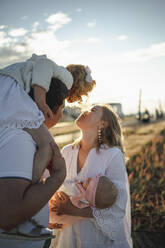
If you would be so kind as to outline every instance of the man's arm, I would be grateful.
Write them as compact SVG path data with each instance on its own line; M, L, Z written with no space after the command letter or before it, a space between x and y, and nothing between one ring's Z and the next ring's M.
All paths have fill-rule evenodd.
M33 216L48 202L51 197L56 191L64 181L66 174L65 160L59 155L55 154L53 164L54 164L53 171L51 171L51 175L45 182L41 182L37 184L32 185L30 181L23 179L13 179L15 178L9 179L0 179L0 228L5 230L9 230L15 227Z

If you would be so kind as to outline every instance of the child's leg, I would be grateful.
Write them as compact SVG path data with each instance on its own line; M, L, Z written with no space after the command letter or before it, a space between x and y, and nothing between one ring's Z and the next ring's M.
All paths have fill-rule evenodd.
M50 142L54 141L54 140L50 133L44 124L43 124L37 129L23 129L26 131L30 134L36 143L37 145L37 150L35 154L33 166L33 170L32 181L33 183L37 183L40 179L52 156L52 149L50 145Z

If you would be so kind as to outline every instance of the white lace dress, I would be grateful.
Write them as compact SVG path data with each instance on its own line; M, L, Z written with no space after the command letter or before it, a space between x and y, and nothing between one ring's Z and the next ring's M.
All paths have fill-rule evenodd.
M39 110L36 104L30 97L23 89L15 80L8 76L6 76L0 75L0 131L4 128L17 128L21 129L26 128L32 129L30 128L39 128L42 123L43 123L44 119L43 113Z
M131 220L130 199L129 186L124 157L119 148L108 148L106 149L102 148L98 154L93 147L89 153L84 165L80 172L77 175L77 164L78 146L72 149L72 145L67 145L62 152L66 161L67 171L67 175L66 180L72 180L70 181L78 180L83 181L89 177L93 177L100 173L106 175L115 185L118 191L117 200L111 208L100 210L92 207L94 218L87 218L80 220L73 224L61 230L56 229L55 231L56 238L52 241L51 248L63 248L61 247L70 248L132 248L131 229Z

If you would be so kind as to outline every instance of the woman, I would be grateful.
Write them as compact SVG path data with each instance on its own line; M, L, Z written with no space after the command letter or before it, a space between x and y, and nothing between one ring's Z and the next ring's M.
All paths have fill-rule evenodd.
M56 239L52 243L52 248L62 248L60 247L70 248L132 248L131 229L130 198L128 178L125 165L121 130L117 116L108 106L95 106L89 111L85 112L79 116L76 123L82 132L82 136L79 142L65 147L62 152L66 162L67 175L65 180L76 181L82 181L95 176L100 173L108 177L113 183L118 191L117 198L113 205L109 208L103 209L102 210L91 206L83 209L79 209L72 205L68 197L64 192L57 200L55 204L55 210L57 214L62 214L86 217L61 230L55 230Z
M1 162L0 171L0 232L2 233L11 231L19 225L28 233L29 228L28 221L31 218L42 209L39 222L43 225L48 227L49 215L47 202L56 191L65 179L66 171L65 162L61 155L57 146L53 143L52 148L48 142L47 144L48 148L53 150L53 166L50 171L50 177L45 182L39 181L41 182L32 185L32 176L34 155L36 151L36 144L30 135L21 128L11 127L0 127L0 160ZM64 102L66 95L63 91L58 91L54 89L53 97L50 97L49 92L47 94L47 102L56 117L53 123L53 120L44 122L49 128L57 123L61 115L62 110L64 106ZM43 248L45 241L37 241L15 240L13 235L13 239L8 240L0 238L0 247L13 248ZM33 105L33 100L29 97L28 101ZM39 110L36 105L35 110L37 114ZM49 140L53 139L51 136Z

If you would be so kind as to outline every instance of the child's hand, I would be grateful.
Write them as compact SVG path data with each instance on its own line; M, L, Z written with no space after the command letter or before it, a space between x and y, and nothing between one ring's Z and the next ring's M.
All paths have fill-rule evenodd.
M37 104L39 109L43 112L45 119L45 120L49 120L53 119L53 114L50 108L49 107L46 103L46 90L40 86L36 84L34 86L34 99L36 103Z
M53 112L51 110L47 104L43 104L39 106L40 110L43 112L46 122L48 120L53 120L54 118Z

